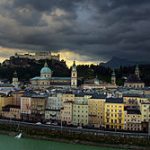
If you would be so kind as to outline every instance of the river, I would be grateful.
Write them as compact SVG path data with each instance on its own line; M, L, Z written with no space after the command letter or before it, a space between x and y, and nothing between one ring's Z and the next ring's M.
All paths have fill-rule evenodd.
M74 144L70 144L58 142L54 142L41 140L29 139L25 138L17 139L15 137L4 135L0 135L0 150L120 150L122 149L108 148L100 147L84 145Z

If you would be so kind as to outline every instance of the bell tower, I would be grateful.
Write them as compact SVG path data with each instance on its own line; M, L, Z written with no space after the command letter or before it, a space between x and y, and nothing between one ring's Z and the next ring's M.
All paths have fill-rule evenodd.
M71 87L73 88L77 88L77 71L75 61L73 63L71 74Z
M18 88L19 87L19 83L17 75L17 74L16 70L13 75L12 81L12 85L16 87L14 88Z
M112 74L111 79L111 83L114 85L116 85L116 77L114 68Z

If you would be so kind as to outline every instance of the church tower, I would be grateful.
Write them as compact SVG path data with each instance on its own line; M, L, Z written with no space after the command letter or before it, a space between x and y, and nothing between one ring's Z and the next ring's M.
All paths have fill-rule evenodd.
M139 67L140 66L136 65L135 71L135 75L139 78L137 79L140 79L140 74Z
M71 87L73 88L77 88L77 71L75 61L73 63L71 74Z
M17 75L17 74L16 70L13 75L12 81L12 85L16 87L14 88L18 88L19 87L19 83Z
M116 85L116 77L114 69L113 70L111 78L111 84Z

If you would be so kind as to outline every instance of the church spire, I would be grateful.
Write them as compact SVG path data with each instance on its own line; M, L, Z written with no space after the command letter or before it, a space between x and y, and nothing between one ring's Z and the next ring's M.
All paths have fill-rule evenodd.
M48 67L47 61L45 61L44 67Z
M17 78L17 72L15 71L13 75L14 78Z
M74 59L72 69L73 70L75 71L76 69L76 63Z
M114 85L116 85L116 77L114 68L112 74L111 79L111 83Z
M137 64L135 70L135 74L140 80L140 75L139 66Z

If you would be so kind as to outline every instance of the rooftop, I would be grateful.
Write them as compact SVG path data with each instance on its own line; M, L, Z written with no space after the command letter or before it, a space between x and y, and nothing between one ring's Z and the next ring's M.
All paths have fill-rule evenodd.
M130 75L127 80L126 83L143 83L140 78L139 79L136 75L132 74L134 75Z
M123 103L123 98L106 98L106 103Z
M107 95L101 94L93 94L91 98L92 99L106 99Z

